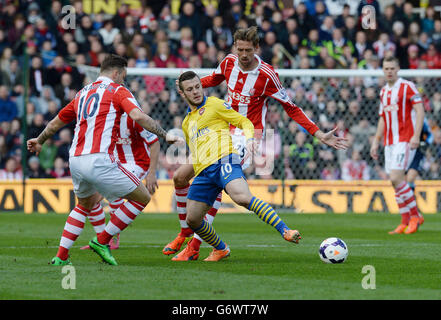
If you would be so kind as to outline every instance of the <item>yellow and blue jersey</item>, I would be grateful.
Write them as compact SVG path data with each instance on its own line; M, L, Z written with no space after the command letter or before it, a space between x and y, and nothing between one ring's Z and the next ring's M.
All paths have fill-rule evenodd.
M188 112L182 124L183 131L192 156L192 160L196 176L207 167L215 163L220 159L231 154L238 154L232 143L230 131L230 124L243 130L246 138L254 138L254 127L251 121L234 110L224 100L214 97L204 97L202 104L192 111L189 107Z

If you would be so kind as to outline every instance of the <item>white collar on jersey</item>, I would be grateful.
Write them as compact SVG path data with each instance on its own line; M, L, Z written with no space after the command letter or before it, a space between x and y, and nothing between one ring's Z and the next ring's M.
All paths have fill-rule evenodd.
M255 69L247 71L243 71L240 67L238 63L238 60L235 61L235 63L242 73L258 73L261 66L261 62L262 62L261 58L257 55L256 54L254 55L257 60L258 60L258 64Z
M386 83L386 87L387 89L391 89L401 84L402 78L400 77L398 77L396 81L392 87L388 85L390 84L388 83Z
M114 81L110 78L106 76L99 76L96 80L96 82L101 81L105 82L109 82L113 83Z

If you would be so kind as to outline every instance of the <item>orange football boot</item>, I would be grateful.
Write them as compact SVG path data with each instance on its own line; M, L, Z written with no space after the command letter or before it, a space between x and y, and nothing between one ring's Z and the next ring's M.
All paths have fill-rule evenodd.
M199 251L197 251L192 247L188 244L187 245L179 254L172 258L173 261L193 261L198 259L199 255Z
M395 230L391 231L389 231L389 234L400 234L404 233L404 232L408 226L405 224L402 223L396 227Z
M162 253L165 255L170 255L175 253L179 251L182 245L183 245L187 238L178 234L178 235L173 241L168 244L163 248Z
M225 243L226 247L226 248L222 250L213 249L213 250L206 259L203 260L206 261L219 261L230 256L230 248Z
M295 230L290 230L286 229L283 235L283 237L286 241L293 242L297 244L299 243L299 241L301 238L299 231Z
M407 234L415 233L418 230L420 218L418 216L416 217L412 217L409 222L408 228L406 229L404 233Z

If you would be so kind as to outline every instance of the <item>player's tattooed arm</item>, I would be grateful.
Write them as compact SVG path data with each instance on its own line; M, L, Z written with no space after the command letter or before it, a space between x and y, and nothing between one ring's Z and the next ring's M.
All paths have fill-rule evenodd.
M60 120L58 116L51 120L43 131L37 138L37 142L41 145L43 145L46 140L50 138L60 129L65 125L67 125L61 120Z
M28 151L33 152L34 152L38 155L42 148L42 146L46 140L53 136L58 130L62 128L65 124L62 120L61 121L57 115L53 120L51 120L43 131L37 138L33 138L29 139L26 143Z
M164 139L169 143L184 143L184 140L182 138L172 135L168 134L156 121L139 109L135 108L130 111L129 116L146 130L151 132Z

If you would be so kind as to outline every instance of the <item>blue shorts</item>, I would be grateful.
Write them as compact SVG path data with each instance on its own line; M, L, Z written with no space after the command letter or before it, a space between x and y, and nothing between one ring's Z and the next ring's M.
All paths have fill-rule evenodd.
M204 169L199 175L195 177L189 189L187 197L189 199L205 203L212 206L218 195L230 181L240 178L246 179L241 167L238 155L234 154L230 154L230 155L222 158L215 163Z
M424 157L424 154L420 151L419 147L416 151L415 155L411 164L410 165L408 170L411 169L413 169L419 172L421 171L421 167L422 161Z

